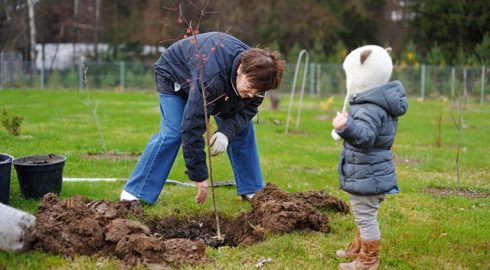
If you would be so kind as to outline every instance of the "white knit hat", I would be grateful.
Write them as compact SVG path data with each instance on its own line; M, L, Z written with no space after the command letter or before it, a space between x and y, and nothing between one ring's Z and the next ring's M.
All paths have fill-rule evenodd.
M343 68L346 74L346 83L347 93L344 102L342 111L347 111L347 108L350 98L355 95L387 83L391 76L393 68L392 60L389 54L391 52L391 48L384 48L374 45L368 45L358 48L349 53L343 63ZM340 136L333 129L331 133L334 140L341 140Z
M356 49L350 53L345 59L343 63L343 68L346 74L346 79L347 95L352 96L387 83L392 75L393 65L389 52L391 52L391 48L385 49L379 46L373 45L368 45Z

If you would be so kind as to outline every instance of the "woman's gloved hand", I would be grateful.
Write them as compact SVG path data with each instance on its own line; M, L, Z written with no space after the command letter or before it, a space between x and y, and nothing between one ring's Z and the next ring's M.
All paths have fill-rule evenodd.
M225 151L226 151L228 144L228 140L227 136L220 132L216 132L211 138L210 140L210 144L209 149L211 156L215 156Z

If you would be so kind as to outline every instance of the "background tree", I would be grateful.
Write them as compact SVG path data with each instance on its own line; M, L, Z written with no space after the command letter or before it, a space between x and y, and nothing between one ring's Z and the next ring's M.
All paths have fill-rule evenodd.
M416 48L415 54L420 62L434 61L434 57L440 58L439 62L450 64L488 64L489 40L483 37L490 35L490 1L408 0L252 0L243 1L211 0L206 11L206 18L200 26L200 32L223 31L236 36L253 46L276 46L290 60L297 48L306 48L318 59L338 60L340 43L348 51L364 44L373 43L392 47L394 55L403 57L408 42L412 41ZM159 56L156 48L152 54L142 55L143 45L168 46L182 35L186 28L180 21L175 8L180 5L184 16L195 19L200 16L198 7L203 5L207 0L69 0L65 1L37 0L35 5L37 36L37 43L103 43L109 45L109 51L100 56L96 53L93 57L104 61L133 60L151 62ZM5 51L19 51L28 59L29 35L26 0L0 0L0 50Z
M410 32L413 40L416 40L421 53L426 56L435 41L440 46L448 63L454 64L458 58L458 53L468 54L472 54L477 44L481 43L484 37L484 34L489 32L490 18L490 1L478 1L464 0L458 1L436 0L429 1L421 0L406 1L413 13L413 19L410 24ZM464 63L464 59L459 59L459 63Z
M27 13L27 6L17 1L0 1L0 47L4 50L8 51L17 50L27 57L28 57L30 48L29 45L28 20Z

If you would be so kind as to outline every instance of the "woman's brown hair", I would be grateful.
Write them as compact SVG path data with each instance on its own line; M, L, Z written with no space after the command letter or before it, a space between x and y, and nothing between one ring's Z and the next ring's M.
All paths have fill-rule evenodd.
M276 51L272 51L268 49L252 48L242 53L240 58L241 66L241 71L246 75L251 87L258 90L259 92L263 92L277 88L281 84L282 75L285 69L285 61L281 59L280 53Z

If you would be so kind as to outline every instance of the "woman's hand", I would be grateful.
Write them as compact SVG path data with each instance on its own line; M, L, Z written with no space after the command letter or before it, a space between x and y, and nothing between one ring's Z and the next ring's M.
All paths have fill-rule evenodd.
M196 203L201 204L205 202L207 198L208 194L208 185L207 181L203 181L201 182L196 182L197 193L195 199Z

